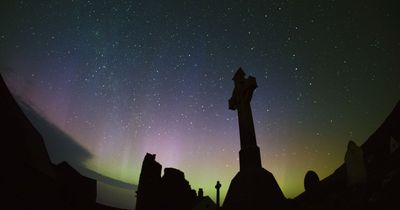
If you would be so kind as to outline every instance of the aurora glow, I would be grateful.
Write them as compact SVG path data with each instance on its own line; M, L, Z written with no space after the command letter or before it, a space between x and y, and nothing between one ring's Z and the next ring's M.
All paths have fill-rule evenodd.
M174 167L182 170L194 189L203 187L207 195L215 196L214 185L218 179L222 184L221 192L224 197L231 179L238 170L239 137L236 113L229 110L227 102L233 88L232 75L241 66L247 73L256 77L259 87L254 94L252 105L257 137L264 167L273 173L286 196L293 197L303 191L303 179L306 171L313 169L322 178L333 172L343 161L347 142L352 139L360 145L372 134L392 109L400 96L400 34L398 5L385 1L360 3L345 1L259 1L255 2L227 1L79 1L7 1L0 2L0 70L15 95L73 138L94 156L84 163L87 167L107 176L137 185L142 161L146 152L157 154L157 160L165 167Z

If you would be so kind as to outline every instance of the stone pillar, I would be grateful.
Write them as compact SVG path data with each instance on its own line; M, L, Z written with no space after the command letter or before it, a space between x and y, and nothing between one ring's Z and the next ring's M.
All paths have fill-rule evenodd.
M202 188L199 188L198 193L198 198L200 198L200 199L204 197L204 193Z
M216 200L217 208L221 207L220 206L220 189L221 185L219 181L217 181L217 183L215 187L216 189Z

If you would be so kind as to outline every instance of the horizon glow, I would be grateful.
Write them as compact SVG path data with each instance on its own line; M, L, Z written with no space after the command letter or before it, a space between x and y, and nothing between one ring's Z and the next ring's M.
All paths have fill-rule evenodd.
M232 75L241 66L248 75L256 77L258 86L251 101L257 140L261 153L263 167L273 173L286 197L293 198L304 190L303 179L307 170L314 170L322 180L343 163L347 142L353 140L360 145L378 128L400 98L400 63L398 59L400 46L397 9L385 3L364 3L362 9L357 3L325 2L260 1L254 4L234 1L214 2L194 2L122 1L118 4L109 1L101 2L76 0L45 3L38 1L16 1L0 3L2 13L0 39L0 72L16 97L30 106L44 118L70 136L93 157L88 160L82 160L82 164L95 171L121 181L137 184L143 159L146 153L156 154L156 160L164 167L174 167L184 172L193 189L203 188L206 195L215 200L215 184L218 179L221 183L221 197L224 198L231 180L239 170L239 131L236 113L228 109L228 101L233 89Z

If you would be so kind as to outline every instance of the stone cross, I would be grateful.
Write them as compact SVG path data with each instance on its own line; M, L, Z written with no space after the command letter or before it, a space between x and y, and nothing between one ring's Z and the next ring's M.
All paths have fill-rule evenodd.
M240 156L240 170L257 167L261 169L261 160L258 146L257 146L254 126L251 108L250 104L254 91L257 87L256 78L251 76L245 79L245 74L243 70L239 68L232 79L235 85L232 96L229 100L229 109L233 110L237 110L239 123L240 141L241 150L239 154Z
M220 189L221 185L219 181L217 181L217 183L215 187L217 191L216 192L216 203L218 209L220 206Z

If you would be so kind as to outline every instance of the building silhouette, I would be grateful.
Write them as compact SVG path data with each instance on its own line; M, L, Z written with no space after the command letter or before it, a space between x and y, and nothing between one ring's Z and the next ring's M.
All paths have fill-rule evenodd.
M117 210L117 208L113 208L96 203L97 190L96 187L97 183L96 180L83 176L66 162L61 163L56 165L51 162L45 145L42 137L23 112L8 89L2 77L0 75L0 95L1 129L2 151L3 169L1 173L2 185L2 201L0 204L0 209L38 209L49 210L58 209L62 210L79 209Z
M185 177L183 172L174 168L165 168L162 177L161 174L162 166L155 159L156 155L147 153L143 161L137 193L136 210L189 210L195 207L198 209L202 205L210 207L212 209L215 204L211 205L209 197L203 195L202 190L199 190L199 196L196 195L196 191L192 189Z

